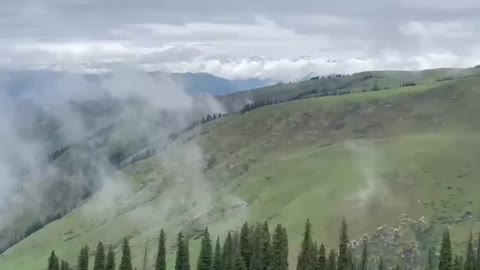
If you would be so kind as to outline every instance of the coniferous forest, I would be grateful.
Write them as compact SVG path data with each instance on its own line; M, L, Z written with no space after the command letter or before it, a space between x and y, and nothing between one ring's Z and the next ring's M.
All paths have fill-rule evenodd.
M338 247L328 250L323 243L318 244L313 240L311 224L307 219L297 259L296 265L290 265L288 260L289 254L289 246L287 232L283 224L277 224L271 233L269 223L257 224L253 226L246 223L239 230L229 231L222 242L219 236L212 238L207 227L202 234L199 254L196 260L190 260L189 239L182 231L176 235L175 256L174 265L167 265L166 233L163 229L160 231L155 263L153 270L164 270L168 269L183 270L284 270L292 269L301 270L383 270L387 269L402 270L418 269L431 270L480 270L480 247L474 248L472 233L468 240L466 248L460 252L453 251L448 228L443 234L439 249L439 253L435 253L435 247L430 248L426 258L424 267L420 268L401 264L401 259L395 264L387 266L381 254L370 255L367 238L364 238L359 256L353 254L348 235L347 224L343 219L340 229ZM143 264L138 268L132 265L129 241L126 237L122 243L120 260L116 261L114 249L110 244L107 248L100 240L95 250L95 255L92 263L94 268L89 267L89 246L84 246L79 249L77 264L73 266L59 258L53 250L49 256L47 270L112 270L116 269L120 270L149 269L145 256ZM195 261L195 265L190 264Z

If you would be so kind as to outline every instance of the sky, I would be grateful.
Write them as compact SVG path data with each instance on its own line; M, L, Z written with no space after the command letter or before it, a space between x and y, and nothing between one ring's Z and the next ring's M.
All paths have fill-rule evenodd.
M119 65L132 65L147 70L159 70L171 72L207 72L230 79L263 78L278 80L294 80L310 74L352 73L363 70L382 69L423 69L449 66L466 67L480 63L480 0L365 0L361 1L325 0L246 0L238 1L216 0L178 0L174 1L156 0L14 0L0 0L0 68L46 69L79 69L91 72L97 72Z

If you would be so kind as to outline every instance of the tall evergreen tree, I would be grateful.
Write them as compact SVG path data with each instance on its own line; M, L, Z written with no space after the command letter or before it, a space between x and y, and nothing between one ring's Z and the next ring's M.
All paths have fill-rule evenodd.
M190 270L189 254L188 241L184 236L182 232L180 232L177 237L177 248L176 259L175 270Z
M183 262L185 259L185 255L184 253L185 249L184 245L185 245L184 237L182 232L179 232L177 236L177 248L176 255L175 270L183 270Z
M311 224L309 220L307 220L305 226L304 236L303 239L300 252L298 257L297 264L297 270L313 270L316 268L317 260L312 239L311 230Z
M96 253L94 262L94 266L93 270L105 270L105 252L103 244L101 241L99 241L96 249Z
M469 241L468 239L465 261L464 269L467 270L475 270L476 265L475 260L475 256L473 246L473 239L472 234L470 231Z
M264 268L263 239L264 241L262 225L258 224L257 224L254 229L254 230L252 238L252 255L250 263L249 270L263 270Z
M58 260L56 255L54 251L52 251L49 258L48 263L48 268L46 269L51 270L53 270L54 269L55 261Z
M262 252L264 257L263 258L263 270L269 270L271 266L271 260L272 255L271 240L269 229L269 226L267 221L265 221L262 230Z
M271 269L276 270L288 270L288 241L286 231L284 227L280 224L278 224L275 229L273 236L272 245L272 252Z
M343 219L342 222L340 235L339 244L339 252L337 264L337 269L340 270L349 270L350 261L352 261L347 257L349 256L348 251L348 244L349 242L347 232L347 225L345 219Z
M326 265L327 259L326 250L324 244L322 243L319 248L317 262L317 266L316 270L324 270L326 269Z
M241 229L240 236L240 251L246 266L249 266L250 264L251 259L252 255L252 246L251 239L252 239L250 227L249 227L248 223L244 223Z
M232 236L230 231L229 231L226 238L225 239L223 247L222 258L222 264L225 270L231 270L231 269L233 265L234 255L234 245Z
M60 265L59 260L57 256L55 256L52 267L52 270L60 270Z
M364 238L363 241L362 254L361 258L360 269L358 270L367 270L368 268L368 242L367 238ZM433 270L432 268L431 270Z
M329 254L327 261L326 268L326 270L337 270L336 261L336 254L335 250L332 249Z
M438 267L438 270L451 270L452 266L452 255L450 238L450 234L448 228L444 233L443 235L440 252Z
M155 270L166 270L166 246L165 241L166 243L166 237L165 233L163 229L161 229L159 237L158 247L156 261L155 266Z
M187 235L185 238L185 263L183 269L185 270L189 270L191 269L190 262L189 242L189 238Z
M247 270L244 260L239 247L237 247L235 252L234 255L232 266L231 270Z
M213 261L212 270L223 270L223 266L222 253L220 245L220 241L219 237L217 237L214 254Z
M106 262L105 270L115 270L115 254L112 245L110 245L109 248L107 255Z
M127 238L124 238L123 244L122 247L122 255L119 267L119 270L133 270L131 258L131 253L129 245L129 242Z
M205 228L205 229L201 243L200 251L198 259L197 270L210 270L212 266L212 246L209 231L208 233L208 228Z
M89 260L88 253L89 249L88 246L83 246L85 247L82 247L78 258L78 262L77 269L80 270L88 270L89 268Z

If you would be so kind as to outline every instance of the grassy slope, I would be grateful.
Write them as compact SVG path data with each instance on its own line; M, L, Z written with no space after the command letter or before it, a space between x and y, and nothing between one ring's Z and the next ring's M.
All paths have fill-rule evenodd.
M208 224L215 231L221 232L245 218L251 221L269 220L286 224L290 237L291 246L297 249L305 217L312 218L317 239L331 246L337 238L336 228L341 217L346 216L352 225L353 239L365 232L373 232L379 225L395 222L402 212L416 218L424 216L436 225L417 238L426 241L434 241L445 222L452 222L468 210L480 216L480 203L474 192L480 189L479 172L475 166L480 161L477 154L480 149L480 123L475 119L480 112L480 78L470 78L461 80L383 91L332 97L308 99L265 107L248 113L220 119L203 126L200 134L187 143L181 143L168 160L151 159L130 167L114 181L126 181L125 185L133 187L117 192L122 195L111 202L105 201L106 194L98 194L80 208L29 237L4 254L0 261L1 269L36 269L45 262L48 254L53 247L63 257L74 263L80 245L89 244L92 248L99 239L118 247L122 236L130 236L135 264L139 267L147 238L150 251L155 247L155 237L162 226L172 233L181 227L193 233ZM185 159L192 154L188 145L199 144L206 158L214 159L216 163L197 187L202 193L192 205L192 201L182 201L181 195L190 189L179 180L196 178L184 169ZM198 215L205 198L210 199L215 207L208 216L189 224L188 219ZM452 224L454 235L464 234L478 222ZM243 200L248 204L247 213L234 207L238 201L234 199ZM180 210L182 203L195 209L187 211ZM153 263L153 252L149 252L149 262ZM172 182L177 183L172 188L164 189ZM291 254L292 262L296 254Z
M333 77L325 79L304 81L296 83L279 84L257 89L238 92L224 96L221 99L228 109L232 111L239 111L246 102L253 101L259 102L277 100L286 100L292 98L309 91L314 90L321 92L325 89L332 90L338 90L349 89L355 92L369 91L376 85L381 89L386 87L391 88L396 88L405 83L410 82L414 82L417 84L429 84L446 77L459 78L480 74L480 69L476 68L459 69L449 68L441 68L436 69L417 71L370 71L357 73L349 76L339 77Z

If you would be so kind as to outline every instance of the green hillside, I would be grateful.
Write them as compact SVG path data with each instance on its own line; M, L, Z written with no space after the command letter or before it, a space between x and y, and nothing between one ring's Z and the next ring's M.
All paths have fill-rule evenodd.
M370 71L357 73L350 75L333 75L315 80L311 80L294 83L280 83L276 85L250 90L233 93L220 98L229 111L239 111L247 102L283 101L301 97L307 97L312 95L311 93L318 95L335 95L348 92L353 93L372 91L376 86L379 89L386 89L397 88L406 83L413 83L422 85L444 80L464 78L480 74L480 68L468 68L464 69L452 68L440 68L436 69L417 71Z
M157 233L162 227L171 235L181 229L194 238L208 225L211 232L223 233L228 229L239 226L246 220L253 222L267 220L273 224L281 221L288 230L292 250L298 249L305 219L311 218L316 239L332 247L337 239L336 229L343 216L351 225L351 239L360 239L364 233L379 237L377 248L399 255L413 242L419 254L426 245L437 243L443 228L449 224L455 239L463 239L470 230L479 228L480 204L476 191L480 190L480 171L476 166L480 161L480 122L476 120L480 112L480 77L475 76L438 82L434 81L459 70L441 69L422 73L402 72L370 72L374 77L360 81L366 74L338 78L339 84L351 81L354 94L304 99L262 107L242 115L236 114L209 122L181 136L174 145L161 154L127 167L116 175L109 185L89 199L79 208L35 233L0 256L1 270L34 269L45 264L51 249L74 265L80 245L88 244L93 248L99 239L114 246L119 253L122 236L130 237L134 264L140 266L146 243L148 247L148 263L153 264ZM273 97L269 91L279 91L284 95L293 96L309 87L322 87L322 79L297 84L278 86L250 92L255 95ZM376 84L389 90L370 92L360 91ZM388 242L394 227L401 239L395 244ZM461 78L476 73L476 69L466 69L458 73ZM416 81L418 86L397 88L406 81ZM196 256L197 241L193 241L193 260ZM172 236L169 240L170 252L174 252ZM289 255L292 262L297 256L293 253ZM324 80L333 83L336 78Z

